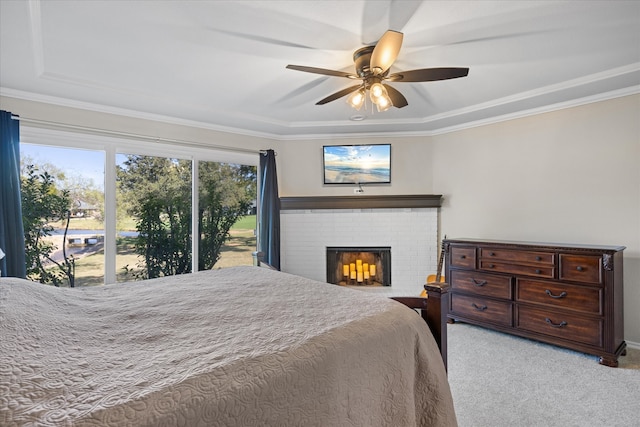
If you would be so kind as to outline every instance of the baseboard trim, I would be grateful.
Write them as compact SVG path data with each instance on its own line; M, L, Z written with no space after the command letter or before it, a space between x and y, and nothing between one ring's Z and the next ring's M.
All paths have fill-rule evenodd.
M636 349L636 350L640 350L640 343L638 343L634 342L626 341L628 349L629 348Z

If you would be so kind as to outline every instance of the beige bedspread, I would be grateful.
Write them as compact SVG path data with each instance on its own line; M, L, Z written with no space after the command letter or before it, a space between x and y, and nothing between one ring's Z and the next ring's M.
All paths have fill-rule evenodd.
M0 425L101 426L445 426L457 424L444 368L435 341L419 316L397 302L378 296L256 267L237 267L146 281L76 289L58 288L16 279L0 278Z

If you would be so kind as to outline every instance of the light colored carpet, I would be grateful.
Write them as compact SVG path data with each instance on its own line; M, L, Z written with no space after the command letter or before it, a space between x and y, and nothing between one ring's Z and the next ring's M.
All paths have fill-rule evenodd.
M611 368L600 365L597 357L556 347L462 323L448 325L449 342L449 380L460 427L541 426L570 426L589 427L640 426L640 350L628 349L627 355L620 358L620 368Z

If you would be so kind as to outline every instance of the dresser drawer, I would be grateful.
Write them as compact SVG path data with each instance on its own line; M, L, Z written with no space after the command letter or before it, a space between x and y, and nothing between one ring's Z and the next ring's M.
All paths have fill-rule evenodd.
M587 283L602 284L602 258L598 256L579 255L559 254L560 264L560 279Z
M471 247L454 247L456 246L450 248L451 256L451 265L457 267L475 269L475 248Z
M519 302L528 302L540 304L544 304L551 307L560 307L564 309L572 310L599 315L602 314L603 297L601 288L563 284L563 283L548 282L517 278L516 283L516 300Z
M539 264L555 265L555 260L554 253L510 250L481 247L480 250L480 257L486 260L506 261L510 263Z
M544 334L567 340L581 343L598 347L602 347L602 336L603 328L601 319L586 317L571 313L550 311L528 307L519 306L517 311L516 326L521 329Z
M514 264L482 259L481 258L479 268L483 270L493 271L518 275L524 275L544 278L553 279L555 275L555 271L553 266L548 266L538 265L534 266L530 265Z
M506 299L512 299L511 277L507 276L494 275L473 271L466 271L452 270L449 281L452 291L456 291L469 293Z
M451 314L458 315L462 317L479 320L506 326L512 326L512 303L508 302L496 301L480 297L465 296L455 293L451 295Z

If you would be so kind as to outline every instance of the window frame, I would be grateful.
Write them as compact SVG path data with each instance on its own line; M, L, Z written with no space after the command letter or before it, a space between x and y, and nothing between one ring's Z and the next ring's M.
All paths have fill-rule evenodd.
M201 147L176 141L170 142L160 138L155 141L144 141L124 136L107 136L98 134L98 130L94 133L53 129L20 124L20 143L65 148L83 149L104 152L104 227L105 231L104 254L104 284L116 283L116 154L135 154L176 158L192 161L192 235L197 236L199 232L197 219L199 186L199 162L204 161L241 164L256 167L257 177L259 172L259 152L234 151L232 147L226 149ZM197 273L199 249L197 245L198 239L192 239L192 271ZM257 178L257 190L259 195L259 179Z

